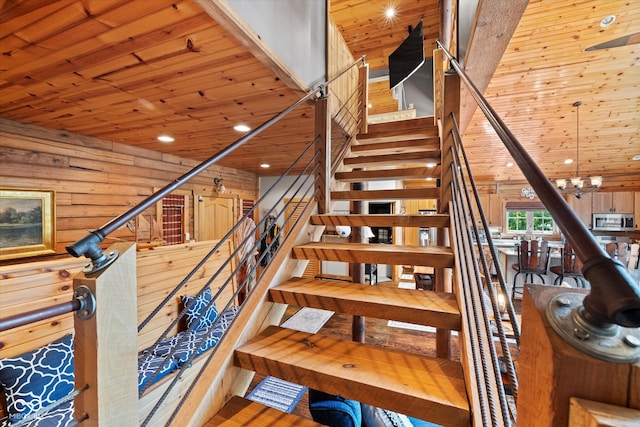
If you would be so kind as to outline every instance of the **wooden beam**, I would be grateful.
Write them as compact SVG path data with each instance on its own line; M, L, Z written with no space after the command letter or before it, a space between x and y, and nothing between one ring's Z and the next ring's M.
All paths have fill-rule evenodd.
M529 0L514 0L507 2L500 2L482 1L478 2L478 7L464 61L464 67L465 71L480 93L484 93L523 15ZM475 101L464 87L461 91L460 122L461 134L466 129L476 109L477 105Z

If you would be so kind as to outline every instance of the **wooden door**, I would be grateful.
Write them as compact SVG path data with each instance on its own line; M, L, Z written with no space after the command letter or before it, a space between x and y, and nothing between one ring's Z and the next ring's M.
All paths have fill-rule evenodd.
M218 240L224 237L228 231L232 228L235 223L234 209L235 205L235 199L223 197L212 197L199 195L197 198L198 202L197 211L197 238L199 241L214 240Z

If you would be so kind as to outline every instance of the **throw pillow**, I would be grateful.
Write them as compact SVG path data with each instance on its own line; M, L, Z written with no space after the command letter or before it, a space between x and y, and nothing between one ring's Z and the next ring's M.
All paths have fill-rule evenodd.
M4 389L9 418L15 422L28 417L42 408L50 405L72 392L74 388L74 370L73 335L69 334L48 345L12 358L0 359L0 382Z
M208 286L199 296L181 296L181 301L186 310L185 315L188 329L202 330L210 328L212 326L218 315L215 303L211 303L213 298L211 290ZM199 318L200 314L204 311L204 314Z

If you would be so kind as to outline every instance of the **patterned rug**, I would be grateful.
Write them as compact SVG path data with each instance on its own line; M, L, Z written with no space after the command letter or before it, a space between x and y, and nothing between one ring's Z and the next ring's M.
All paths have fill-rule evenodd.
M307 387L282 380L271 376L266 376L246 397L248 399L279 410L284 412L291 413L294 409L307 390Z

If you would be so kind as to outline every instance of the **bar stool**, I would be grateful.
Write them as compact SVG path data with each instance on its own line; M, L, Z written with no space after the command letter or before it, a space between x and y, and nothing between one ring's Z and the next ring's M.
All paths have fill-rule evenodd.
M612 243L607 243L605 247L606 252L610 255L611 258L616 259L622 262L626 266L628 262L628 257L627 253L628 245L626 242Z
M553 284L557 286L563 283L564 277L572 278L575 282L577 287L586 288L588 283L581 272L583 266L582 262L577 257L573 249L569 243L565 243L561 251L561 265L549 267L551 272L557 275Z
M548 241L544 240L540 242L537 240L524 240L517 246L518 256L518 263L512 265L512 268L518 272L514 275L511 297L512 301L515 296L517 279L520 274L525 274L525 284L528 278L532 284L534 275L540 278L543 284L545 284L545 276L547 272L549 261L549 252ZM522 295L523 291L517 291Z

